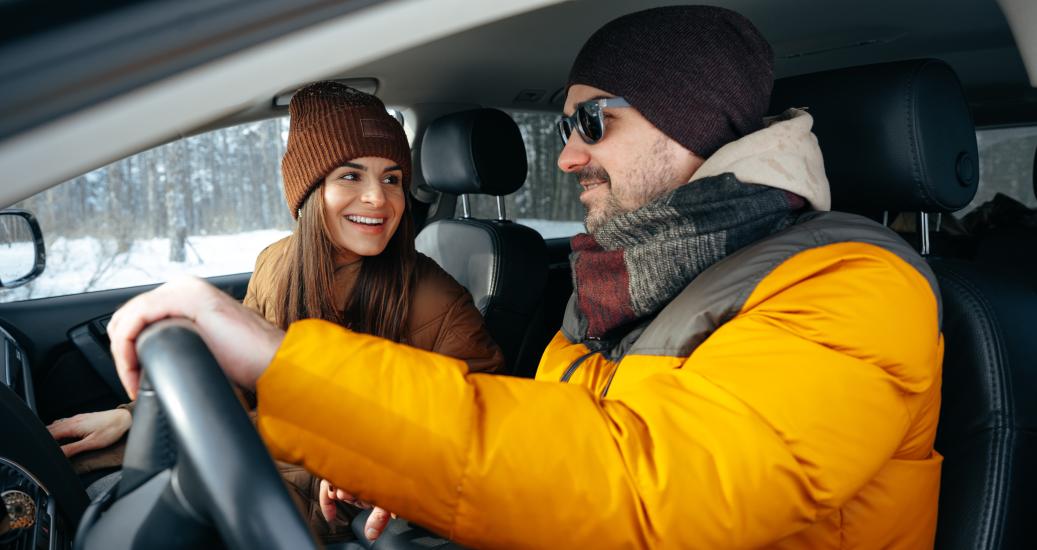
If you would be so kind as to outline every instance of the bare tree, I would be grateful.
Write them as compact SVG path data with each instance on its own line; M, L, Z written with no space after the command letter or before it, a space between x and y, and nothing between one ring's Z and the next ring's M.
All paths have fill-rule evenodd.
M188 192L190 183L184 168L184 156L185 144L179 140L166 146L167 170L167 189L166 194L167 230L166 234L169 239L170 246L168 259L172 262L184 262L186 258L186 251L185 244L188 226L188 210L190 206L188 199Z

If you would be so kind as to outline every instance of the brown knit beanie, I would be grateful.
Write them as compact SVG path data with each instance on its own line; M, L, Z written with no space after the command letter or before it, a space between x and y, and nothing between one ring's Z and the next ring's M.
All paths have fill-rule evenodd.
M377 97L334 82L317 82L300 89L292 98L289 106L290 126L286 151L282 160L284 195L293 217L297 217L302 204L315 187L320 184L329 173L351 160L367 156L386 158L396 162L402 168L404 189L408 189L411 170L410 150L405 132L397 120L388 114L384 105Z
M699 156L708 157L723 145L762 128L773 84L773 53L769 44L749 20L731 10L707 6L671 6L645 10L623 16L608 23L589 38L574 61L567 87L577 84L589 85L624 98L663 133Z

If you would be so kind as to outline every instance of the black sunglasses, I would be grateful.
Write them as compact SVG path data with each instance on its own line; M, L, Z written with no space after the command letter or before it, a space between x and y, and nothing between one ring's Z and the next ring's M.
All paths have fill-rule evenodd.
M605 127L604 108L630 107L629 103L621 97L594 99L577 104L571 116L562 116L556 125L564 147L574 129L578 131L585 143L590 144L596 143L604 137Z

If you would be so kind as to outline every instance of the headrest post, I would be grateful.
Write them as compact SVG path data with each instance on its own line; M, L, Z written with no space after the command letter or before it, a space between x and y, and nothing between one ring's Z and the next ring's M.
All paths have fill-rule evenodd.
M918 229L921 242L921 250L920 252L922 256L928 256L930 252L929 225L929 220L927 212L919 212L919 225Z
M463 219L467 219L471 218L471 215L469 199L467 194L461 194L462 217Z
M937 212L936 223L935 232L938 233L940 232L942 224L942 220L943 212L939 212L938 214Z
M888 227L889 225L889 211L884 209L883 214L882 221L882 225Z
M497 196L496 198L498 214L498 221L506 221L506 214L504 198L501 196Z

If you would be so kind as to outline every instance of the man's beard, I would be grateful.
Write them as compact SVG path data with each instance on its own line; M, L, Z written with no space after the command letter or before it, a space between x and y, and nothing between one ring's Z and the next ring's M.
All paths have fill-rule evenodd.
M604 203L594 210L589 206L585 205L585 225L587 232L592 234L609 220L625 212L625 210L619 202L612 191L610 175L603 169L598 167L586 167L577 173L577 181L598 181L602 185L606 186L608 192L604 199Z
M665 138L660 138L650 149L647 155L640 158L637 167L627 174L628 180L625 187L626 194L631 195L631 200L627 201L632 207L624 206L613 190L611 177L604 168L588 166L575 173L579 182L596 181L607 187L607 193L602 202L593 210L585 205L585 226L588 233L593 234L607 222L623 214L636 210L687 182L679 181L675 166L675 159L667 152Z

